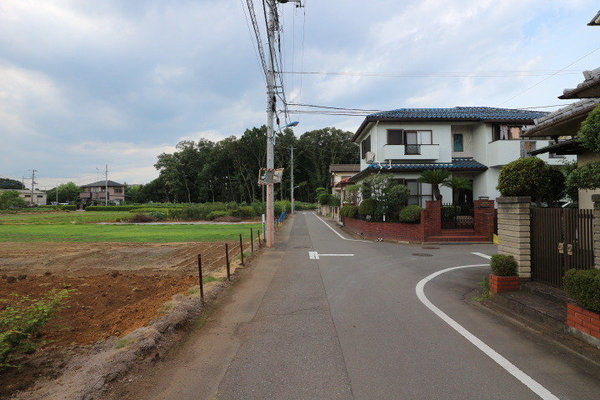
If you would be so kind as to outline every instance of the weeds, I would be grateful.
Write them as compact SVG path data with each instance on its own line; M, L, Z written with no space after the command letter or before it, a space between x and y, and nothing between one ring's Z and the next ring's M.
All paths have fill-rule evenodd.
M475 297L474 300L481 302L490 298L490 293L489 282L487 276L480 282L481 291L480 296Z
M33 353L39 343L36 338L40 330L63 306L64 302L74 290L71 289L64 289L60 290L52 290L40 297L36 298L29 296L12 295L9 299L0 299L0 371L14 366L15 361L23 355Z
M126 338L122 338L118 340L115 346L116 349L120 349L128 346L131 342L131 340Z

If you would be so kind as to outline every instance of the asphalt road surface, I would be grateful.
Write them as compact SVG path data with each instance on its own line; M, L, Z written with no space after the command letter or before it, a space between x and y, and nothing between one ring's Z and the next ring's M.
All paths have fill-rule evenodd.
M484 256L496 253L493 245L463 245L419 246L369 242L353 239L312 213L298 213L286 226L275 249L266 252L205 326L188 340L171 359L161 364L145 379L132 383L128 397L139 399L220 399L512 399L600 399L600 375L598 367L543 339L533 332L515 325L466 301L488 270ZM444 271L450 267L468 267Z

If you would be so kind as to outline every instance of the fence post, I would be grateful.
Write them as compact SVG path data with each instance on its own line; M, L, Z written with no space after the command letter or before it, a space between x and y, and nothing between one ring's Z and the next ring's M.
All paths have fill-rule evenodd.
M251 253L255 252L254 251L254 243L253 228L250 228L250 235L251 241L250 239L251 247Z
M260 235L261 231L259 230L258 229L257 233L259 248L261 247L261 237Z
M230 278L230 264L228 247L228 243L225 243L225 251L226 263L227 279L228 281L232 280Z
M244 251L242 235L240 232L239 237L240 247L241 265L244 265Z
M197 261L198 259L198 265L199 283L199 287L201 300L204 305L204 295L203 282L202 263L202 259L201 254L198 254Z

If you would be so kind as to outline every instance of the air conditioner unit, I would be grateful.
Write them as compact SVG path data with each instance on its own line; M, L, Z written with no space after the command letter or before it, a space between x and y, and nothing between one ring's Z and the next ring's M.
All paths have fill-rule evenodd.
M373 163L375 160L375 154L372 152L367 152L365 155L365 161L368 163Z

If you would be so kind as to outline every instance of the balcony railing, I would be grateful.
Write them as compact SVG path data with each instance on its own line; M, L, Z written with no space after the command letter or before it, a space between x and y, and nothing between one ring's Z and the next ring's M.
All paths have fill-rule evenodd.
M417 144L409 144L405 145L405 155L421 155L421 145Z

